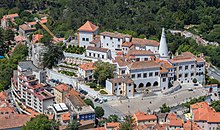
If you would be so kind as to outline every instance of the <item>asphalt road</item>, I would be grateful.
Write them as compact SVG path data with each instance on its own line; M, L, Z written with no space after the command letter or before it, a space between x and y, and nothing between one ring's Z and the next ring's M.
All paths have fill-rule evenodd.
M219 70L216 68L210 67L206 70L208 70L208 75L216 79L220 82L220 70Z
M175 106L192 98L201 96L206 95L206 94L203 88L201 87L198 88L194 89L194 91L188 91L188 89L183 89L178 91L178 92L168 95L163 95L151 97L147 97L142 100L141 98L130 99L119 101L121 100L115 100L111 101L101 104L96 104L94 105L102 106L105 111L105 113L104 117L107 117L112 114L115 114L121 117L127 114L133 114L138 111L141 111L146 112L149 110L154 111L158 111L161 105L165 103L170 106Z

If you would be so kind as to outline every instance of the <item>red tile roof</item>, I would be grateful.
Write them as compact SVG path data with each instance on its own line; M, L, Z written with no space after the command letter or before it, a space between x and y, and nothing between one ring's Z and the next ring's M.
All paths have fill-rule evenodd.
M55 90L56 89L61 92L65 92L68 91L69 88L68 85L64 84L60 84L60 85L55 86Z
M109 50L110 49L96 47L88 46L87 49L88 50L94 51L107 53Z
M109 123L106 123L106 127L109 128L115 128L119 127L120 123L118 122L113 122Z
M0 129L6 129L13 128L22 127L26 122L30 121L31 117L31 116L26 115L22 114L17 114L1 115L0 113Z
M125 42L121 45L124 47L130 47L134 44L131 42Z
M183 52L182 54L177 56L170 60L172 62L181 62L194 61L201 62L205 62L205 60L203 58L197 57L190 52Z
M158 42L154 40L143 39L137 38L132 38L132 41L131 41L134 45L147 46L153 46L158 47L159 46L159 42Z
M6 99L7 99L7 93L2 91L1 93L0 91L0 100L2 100L2 101Z
M172 126L177 126L182 127L183 125L182 119L178 118L177 119L177 115L171 112L172 113L169 113L167 117L170 121L169 125Z
M154 53L148 50L130 50L129 52L128 50L127 56L147 56L154 55Z
M40 40L43 36L44 35L36 34L32 36L33 38L32 37L32 42L35 43L39 42Z
M103 32L99 34L101 35L110 37L119 38L130 38L131 36L131 35L119 33L117 32Z
M98 27L89 21L88 21L77 30L79 31L91 32L95 32L98 28Z
M68 113L65 113L61 115L61 119L64 121L70 121L70 112L66 112Z
M145 121L156 120L157 119L156 115L152 115L142 112L136 112L133 117L134 117L134 118L137 122L141 121Z
M128 67L133 70L138 69L154 68L160 68L160 64L156 63L158 62L152 61L138 61L133 63Z
M84 70L95 70L96 68L95 63L91 62L89 63L85 63L80 65L79 68L80 68Z
M200 128L200 127L196 122L192 122L188 120L184 123L183 127L184 129L185 130L202 130L202 128Z

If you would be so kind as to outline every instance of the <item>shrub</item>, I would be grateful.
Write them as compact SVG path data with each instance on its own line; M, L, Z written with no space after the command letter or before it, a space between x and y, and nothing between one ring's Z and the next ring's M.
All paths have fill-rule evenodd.
M104 90L100 90L100 93L103 94L109 94Z

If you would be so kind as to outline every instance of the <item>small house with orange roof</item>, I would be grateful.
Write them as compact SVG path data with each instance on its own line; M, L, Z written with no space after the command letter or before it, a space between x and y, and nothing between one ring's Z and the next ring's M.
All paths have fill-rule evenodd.
M92 42L93 41L95 36L98 34L98 30L99 30L98 26L94 25L92 22L88 21L77 30L78 38L78 43L80 47L85 47L86 49L89 45L91 41Z
M61 124L63 125L67 124L66 125L70 122L71 119L71 115L70 112L65 112L67 113L62 114L60 120Z
M156 115L152 114L150 114L142 112L136 112L133 116L134 120L136 124L136 125L149 124L156 124L157 123L157 119Z
M65 98L65 95L68 94L69 90L69 86L65 84L60 84L56 86L55 85L54 90L55 102L58 103L63 103Z
M117 130L119 128L120 124L119 122L109 122L111 123L106 123L105 125L105 129L108 130Z
M206 130L211 129L217 129L217 128L220 124L220 112L216 112L213 108L209 106L207 102L199 102L201 103L197 103L190 106L190 111L192 114L192 120L198 124L201 128Z
M40 42L40 39L44 36L40 34L34 34L32 37L32 43L34 44Z
M19 16L16 12L15 14L12 14L4 15L1 20L1 27L4 29L9 29L11 25L10 26L10 22L14 23L15 19L20 17Z
M185 130L203 130L197 123L189 120L188 119L185 123L184 121L183 128Z
M170 128L173 129L182 128L183 126L183 122L181 118L178 118L176 114L172 112L170 113L169 113L166 120L167 124L169 124Z
M91 62L89 63L84 63L79 66L78 71L78 76L84 78L86 82L87 81L90 81L94 79L94 76L93 75L96 68L95 63Z

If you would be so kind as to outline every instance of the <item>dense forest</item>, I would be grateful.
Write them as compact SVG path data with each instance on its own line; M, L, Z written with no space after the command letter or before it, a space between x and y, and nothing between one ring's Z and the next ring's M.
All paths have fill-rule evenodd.
M25 20L32 20L27 18L34 18L30 15L25 15L24 10L30 10L35 13L42 14L49 14L50 21L48 25L56 34L61 37L70 35L87 20L89 20L100 26L101 30L117 31L129 33L136 37L159 38L161 26L170 29L183 29L184 25L188 25L191 24L195 25L191 30L195 33L200 34L210 41L216 41L220 42L220 38L219 34L220 30L220 0L0 0L0 16L7 13L19 12Z

